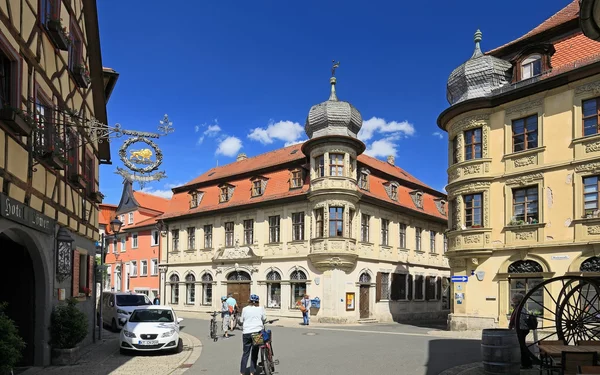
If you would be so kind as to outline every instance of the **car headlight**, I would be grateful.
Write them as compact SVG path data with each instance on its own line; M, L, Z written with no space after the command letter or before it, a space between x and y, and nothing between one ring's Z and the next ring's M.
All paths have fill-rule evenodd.
M173 329L170 330L166 332L161 335L162 338L166 338L174 335L176 331Z
M117 309L117 313L120 314L128 315L128 312L124 310L121 309Z
M131 338L135 338L137 336L134 333L126 330L124 330L122 331L125 337Z

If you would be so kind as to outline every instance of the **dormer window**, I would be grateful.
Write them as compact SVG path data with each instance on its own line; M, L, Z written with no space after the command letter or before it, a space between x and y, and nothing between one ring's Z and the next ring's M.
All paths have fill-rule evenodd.
M393 200L397 200L398 198L398 190L397 186L393 185L391 187L391 199Z
M398 193L399 185L396 181L392 181L387 183L386 184L385 182L384 187L388 195L391 200L398 201Z
M198 192L194 192L196 191L190 193L190 208L196 208L198 205Z
M369 190L369 177L370 171L367 169L362 168L360 172L359 181L359 188L363 190Z
M292 170L291 173L290 188L298 188L302 187L302 171L298 169L294 170Z
M261 176L259 176L251 179L252 185L252 197L256 197L261 196L264 194L266 187L267 179Z
M419 190L416 190L409 193L416 207L422 209L423 207L423 192Z
M447 215L446 209L447 203L444 199L440 198L436 198L434 199L436 206L437 210L438 208L439 213L445 216Z
M220 191L219 200L221 204L230 200L233 194L234 188L232 185L226 184L220 186Z
M521 78L522 80L534 77L541 74L542 66L542 57L538 54L534 54L524 59L521 65Z

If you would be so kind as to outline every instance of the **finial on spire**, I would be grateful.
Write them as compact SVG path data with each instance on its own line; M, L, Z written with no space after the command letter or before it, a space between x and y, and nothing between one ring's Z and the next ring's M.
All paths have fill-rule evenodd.
M482 39L482 33L478 28L474 35L475 49L471 58L473 58L478 57L483 55L480 48L480 43Z
M339 67L340 63L339 61L335 63L335 60L332 60L333 65L332 68L331 73L332 71L332 76L330 79L331 89L331 93L329 99L331 101L336 101L338 100L335 89L336 81L335 74L335 70Z
M332 68L332 77L335 77L335 70L339 67L340 63L339 60L336 64L335 60L332 60L333 65Z

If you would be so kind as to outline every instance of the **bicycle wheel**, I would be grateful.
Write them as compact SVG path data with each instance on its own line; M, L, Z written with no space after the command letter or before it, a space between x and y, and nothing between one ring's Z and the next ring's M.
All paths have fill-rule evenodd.
M270 354L270 350L266 344L265 346L261 347L261 352L262 362L263 368L265 375L272 375L273 373L273 367L272 358Z
M216 326L216 322L215 320L211 320L210 323L210 336L212 339L216 339L217 337Z

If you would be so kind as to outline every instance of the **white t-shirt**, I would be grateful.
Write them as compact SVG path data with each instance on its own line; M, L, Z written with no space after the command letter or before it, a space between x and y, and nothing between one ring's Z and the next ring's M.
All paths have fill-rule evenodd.
M247 334L252 333L259 332L264 329L264 323L266 320L266 313L263 306L247 306L243 308L240 321L243 323L243 334Z

